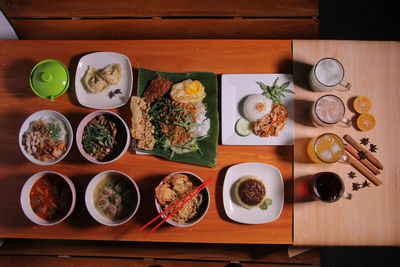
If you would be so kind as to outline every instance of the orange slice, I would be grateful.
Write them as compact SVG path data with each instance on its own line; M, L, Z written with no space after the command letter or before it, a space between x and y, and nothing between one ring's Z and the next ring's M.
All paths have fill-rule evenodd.
M366 113L371 110L372 104L371 100L368 97L364 96L358 96L354 101L353 105L356 112L362 114Z
M376 121L375 117L371 114L366 113L361 115L360 115L357 120L357 127L362 131L368 131L374 128Z

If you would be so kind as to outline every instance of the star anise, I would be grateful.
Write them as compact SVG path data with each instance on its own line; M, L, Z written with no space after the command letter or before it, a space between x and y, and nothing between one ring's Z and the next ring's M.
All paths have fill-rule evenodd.
M370 183L366 180L360 185L364 188L365 187L370 187L371 183Z
M360 188L360 184L358 183L352 183L352 190L355 191L359 190Z
M111 100L115 95L123 93L121 91L121 89L117 89L113 91L111 91L109 92L108 96Z
M363 145L368 145L369 143L369 138L362 138L361 140L360 138L360 143Z
M348 177L352 179L354 179L356 177L356 173L352 171L351 170L348 174Z
M366 154L367 153L363 151L359 151L358 154L359 160L365 160L367 158Z
M377 145L371 143L370 146L369 150L370 152L374 152L374 154L377 150Z

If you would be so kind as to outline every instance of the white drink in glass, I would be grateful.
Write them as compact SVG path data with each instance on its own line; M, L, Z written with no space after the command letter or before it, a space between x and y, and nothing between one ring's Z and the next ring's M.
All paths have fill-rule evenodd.
M320 60L317 64L314 65L310 73L309 78L310 86L314 91L323 92L331 91L333 89L343 91L349 91L351 86L349 82L342 83L344 76L344 70L343 66L340 62L335 59L331 58L325 58ZM333 88L338 85L345 87L343 88Z

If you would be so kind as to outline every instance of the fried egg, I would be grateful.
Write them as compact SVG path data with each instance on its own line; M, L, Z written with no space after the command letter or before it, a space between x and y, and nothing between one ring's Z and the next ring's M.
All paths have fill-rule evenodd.
M192 103L202 101L206 96L205 89L201 82L197 80L194 80L188 79L178 83L174 84L171 89L170 95L173 100L178 102L181 103Z

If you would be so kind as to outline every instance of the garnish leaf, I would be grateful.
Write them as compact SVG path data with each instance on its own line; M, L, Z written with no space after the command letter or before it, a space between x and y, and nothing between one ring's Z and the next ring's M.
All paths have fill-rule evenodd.
M295 94L293 90L287 89L290 85L290 81L288 81L279 86L278 83L279 77L277 77L274 81L272 85L272 86L265 85L264 83L260 82L256 82L264 92L261 94L269 98L274 102L278 102L281 103L281 97L283 97L286 95L283 93L288 93Z

